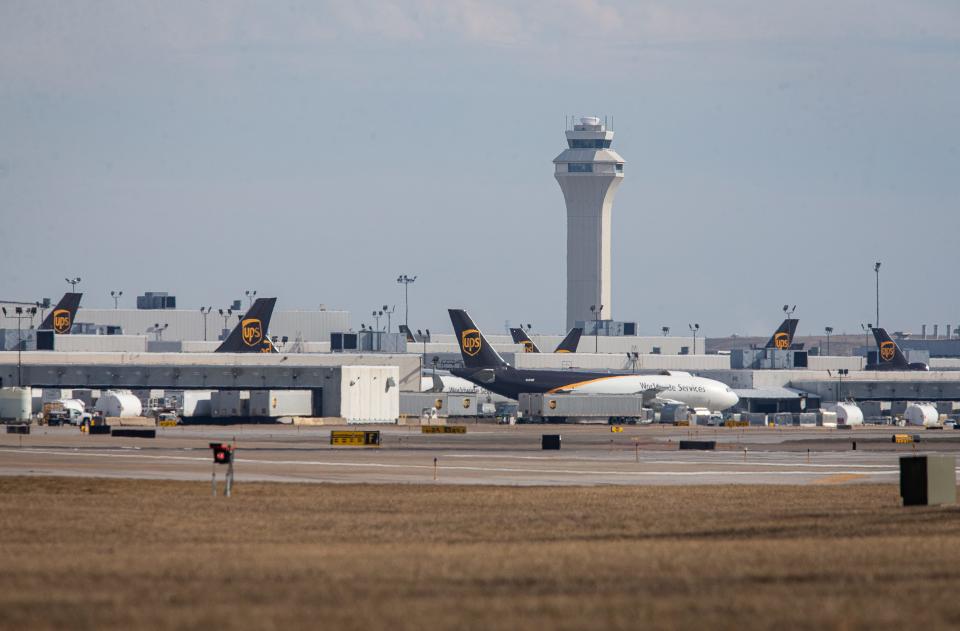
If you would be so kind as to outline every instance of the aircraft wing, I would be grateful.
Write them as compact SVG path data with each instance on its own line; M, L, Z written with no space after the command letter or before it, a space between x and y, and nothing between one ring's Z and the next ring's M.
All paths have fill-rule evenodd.
M664 388L659 388L655 387L639 391L636 393L642 397L644 404L651 403L656 399L658 399L658 395L663 392Z
M668 398L662 397L659 395L666 390L666 388L660 387L656 387L637 392L643 399L643 403L645 406L658 408L670 404L683 404L682 402Z

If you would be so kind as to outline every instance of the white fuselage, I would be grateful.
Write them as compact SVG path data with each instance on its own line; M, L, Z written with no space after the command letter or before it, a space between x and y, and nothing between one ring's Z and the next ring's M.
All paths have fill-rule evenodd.
M680 402L692 408L705 408L712 411L722 411L736 404L739 398L730 388L721 382L680 372L675 372L665 375L613 375L570 385L559 389L565 392L588 394L638 394L652 389L659 390L658 399Z

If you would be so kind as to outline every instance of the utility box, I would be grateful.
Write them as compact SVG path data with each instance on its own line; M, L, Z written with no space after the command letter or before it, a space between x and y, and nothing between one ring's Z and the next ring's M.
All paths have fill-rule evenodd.
M956 457L952 455L927 455L923 456L908 456L900 458L900 492L904 506L956 504Z
M556 435L550 434L544 434L542 437L542 450L559 450L561 447L561 435L557 434Z

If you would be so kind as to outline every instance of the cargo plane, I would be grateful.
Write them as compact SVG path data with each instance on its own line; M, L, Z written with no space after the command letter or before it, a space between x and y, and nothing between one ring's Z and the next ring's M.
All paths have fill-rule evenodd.
M583 330L582 328L574 327L568 333L555 350L554 353L572 353L576 352ZM510 332L514 343L523 345L525 353L539 353L541 352L537 345L532 341L523 328L510 328Z
M49 330L58 335L63 335L70 334L83 293L77 293L67 292L50 312L45 317L38 330Z
M802 350L803 344L795 345L793 341L795 333L799 320L787 317L781 324L764 347L768 349L789 350Z
M219 353L274 353L278 352L276 348L268 336L268 327L277 298L258 298L223 342L215 351Z
M876 327L872 329L878 347L877 362L865 365L865 370L874 371L928 371L930 366L921 362L908 362L904 354L896 343L883 328Z
M630 394L640 396L652 406L674 403L717 411L724 410L738 403L738 396L726 385L714 380L698 377L682 371L665 371L654 374L621 374L583 371L519 369L509 366L489 343L466 312L460 309L450 309L449 313L462 355L464 367L451 370L452 374L465 379L483 388L512 399L517 399L520 393Z

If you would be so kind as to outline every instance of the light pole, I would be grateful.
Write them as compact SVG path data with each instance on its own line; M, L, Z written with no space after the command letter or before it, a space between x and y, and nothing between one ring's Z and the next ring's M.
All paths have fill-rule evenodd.
M590 305L590 311L594 314L595 326L594 330L595 344L595 353L598 353L598 340L599 322L602 310L604 307L602 304L598 306L596 305Z
M5 307L2 308L2 312L5 317L17 319L18 335L17 337L18 341L17 347L18 351L18 387L22 387L22 355L23 343L21 331L23 319L31 319L35 316L37 309L35 306L27 308L16 306L12 315L8 314Z
M697 354L696 353L696 340L698 332L700 328L699 322L694 324L688 324L689 329L693 334L693 355Z
M229 308L225 309L218 309L219 314L224 320L223 329L226 330L228 326L228 321L233 312L233 308Z
M161 325L160 323L155 323L153 331L155 333L157 341L161 341L163 331L168 328L169 324L165 323Z
M842 369L838 369L838 383L837 402L841 402L843 400L842 397L843 392L842 387L842 380L844 376L848 375L850 369L844 369L840 368Z
M245 293L248 299L248 306L252 306L253 301L256 295L257 295L257 291L255 290L246 290Z
M879 326L879 273L881 266L881 262L877 261L875 264L874 269L876 277L876 317L875 321L878 328Z
M71 292L75 293L76 285L80 283L82 279L78 276L73 278L65 278L66 282L71 285Z
M408 293L409 289L409 285L413 283L417 280L417 276L415 275L411 277L405 274L401 274L397 279L397 283L404 285L405 295L405 312L404 323L409 332L409 295Z
M204 341L207 341L207 317L212 309L211 305L206 307L201 307L200 311L203 317L204 327Z
M825 326L825 331L827 338L827 356L830 356L830 337L833 332L833 327L827 326L826 328Z
M377 349L378 351L382 350L382 335L380 327L380 318L384 315L384 311L375 309L372 313L372 317L374 318L375 322L375 326L377 345Z
M387 333L391 333L391 315L395 312L396 306L388 307L388 305L382 305L382 313L386 315L388 320Z
M663 326L661 329L662 333L664 337L668 336L670 332L670 327L668 326Z
M44 310L50 308L51 302L49 298L43 298L42 301L35 302L35 306L40 313L40 320L42 324L44 317Z
M115 310L118 309L118 302L119 298L123 295L123 290L111 290L110 295L113 299L115 303Z

